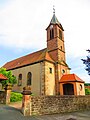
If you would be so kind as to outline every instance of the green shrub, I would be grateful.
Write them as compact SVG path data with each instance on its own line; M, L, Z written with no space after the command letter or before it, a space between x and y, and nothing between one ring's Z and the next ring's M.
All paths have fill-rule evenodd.
M86 88L85 89L85 95L90 95L90 89Z
M10 102L14 102L21 101L22 100L22 96L23 96L21 93L11 92Z

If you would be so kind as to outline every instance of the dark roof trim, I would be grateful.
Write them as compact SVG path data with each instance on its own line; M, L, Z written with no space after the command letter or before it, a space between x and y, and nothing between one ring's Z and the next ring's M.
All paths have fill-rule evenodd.
M80 81L76 80L74 81L73 79L72 81L68 81L58 82L61 83L66 83L75 82L84 83L84 81Z
M56 24L50 23L46 29L47 30L50 26L51 25L57 25L60 29L64 31L63 27L59 26L62 24L58 25L56 22Z

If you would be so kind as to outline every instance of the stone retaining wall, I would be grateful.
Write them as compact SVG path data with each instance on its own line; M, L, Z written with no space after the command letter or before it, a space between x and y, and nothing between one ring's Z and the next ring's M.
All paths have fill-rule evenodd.
M6 96L5 91L0 91L0 104L1 104L5 103L6 99Z
M50 114L58 113L71 112L76 111L87 110L89 109L90 111L90 96L40 96L34 97L36 96L31 97L30 95L24 95L24 98L23 103L25 99L25 103L23 105L23 111L22 111L25 116L31 115L35 115Z

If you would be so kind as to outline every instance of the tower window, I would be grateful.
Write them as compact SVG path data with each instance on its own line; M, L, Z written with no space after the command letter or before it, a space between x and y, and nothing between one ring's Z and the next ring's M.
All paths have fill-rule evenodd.
M62 33L60 29L59 32L59 37L62 41Z
M19 74L18 79L18 86L21 86L22 84L22 74Z
M27 77L27 85L31 85L32 77L32 73L30 72L28 72Z
M62 51L62 47L61 45L61 49Z
M52 68L49 68L50 73L52 73Z
M50 39L53 39L54 37L54 29L51 29L50 32Z

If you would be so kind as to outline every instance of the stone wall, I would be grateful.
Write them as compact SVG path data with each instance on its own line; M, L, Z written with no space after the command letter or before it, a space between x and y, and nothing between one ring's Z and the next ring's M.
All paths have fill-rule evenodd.
M23 108L23 112L25 116L31 115L35 115L50 114L61 113L68 112L79 111L83 110L87 110L89 109L90 111L90 96L40 96L34 97L36 96L31 97L29 94L29 99L28 103L26 100Z
M0 91L0 104L1 104L5 103L6 99L6 96L5 91Z

